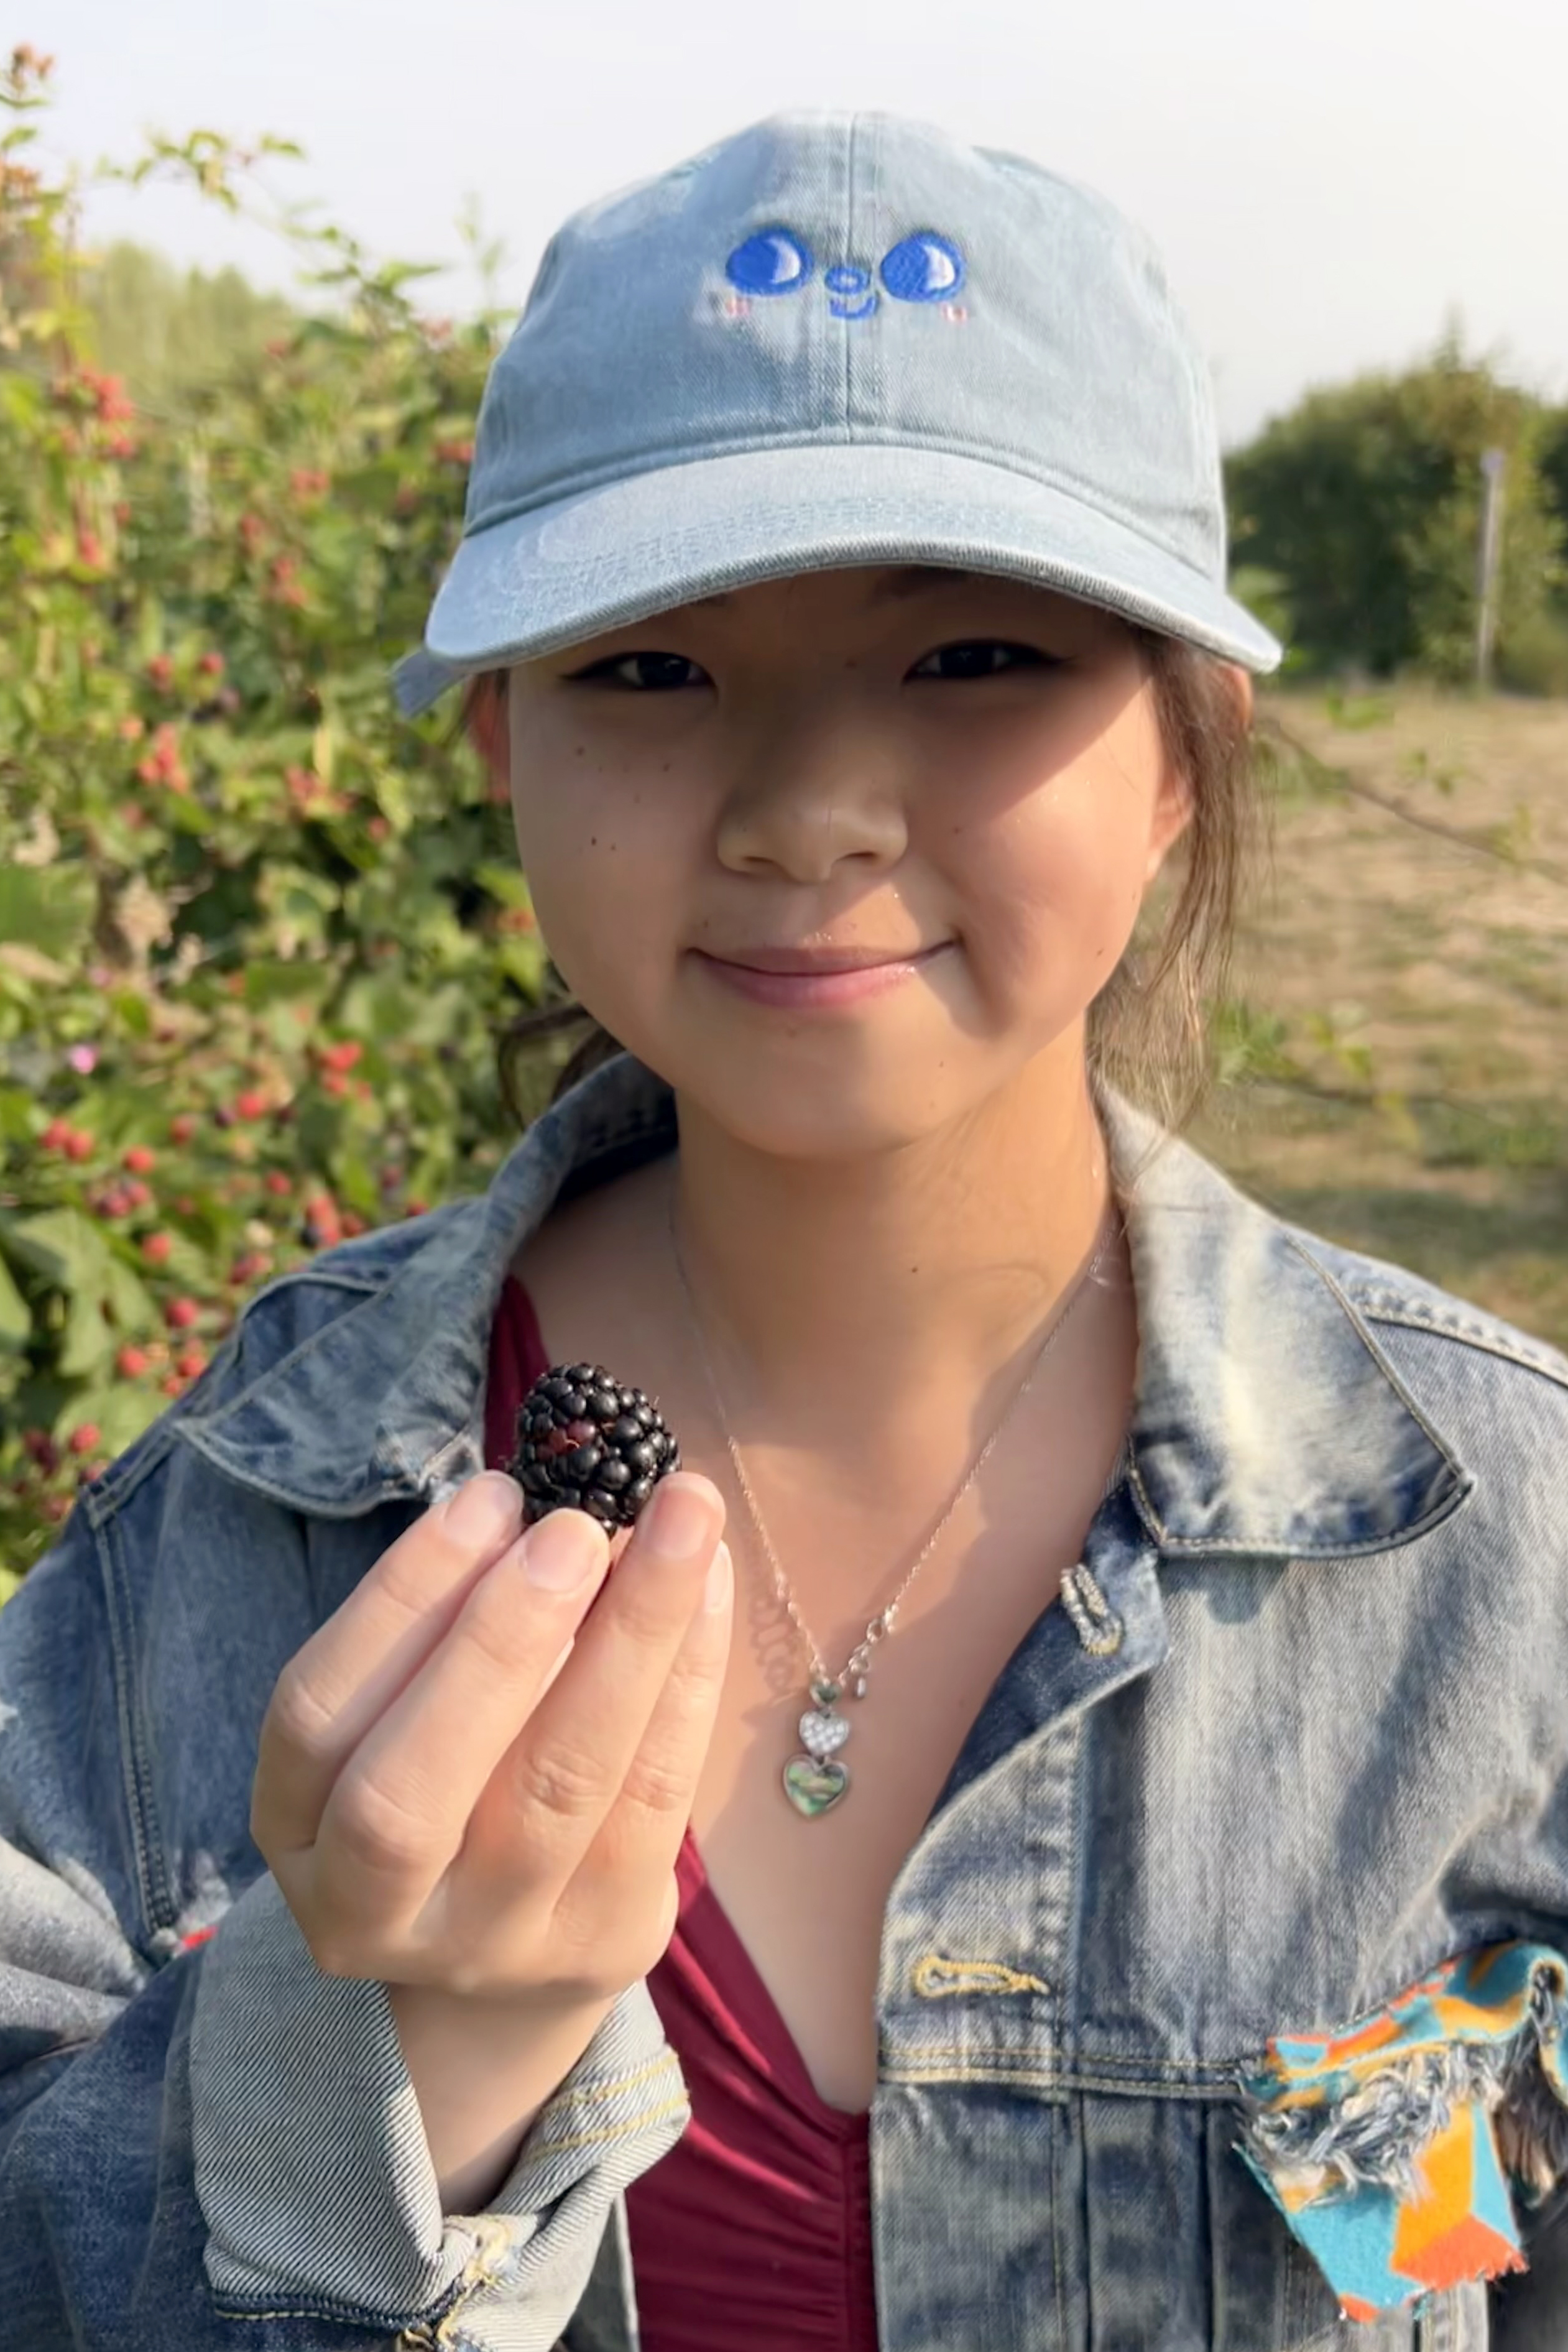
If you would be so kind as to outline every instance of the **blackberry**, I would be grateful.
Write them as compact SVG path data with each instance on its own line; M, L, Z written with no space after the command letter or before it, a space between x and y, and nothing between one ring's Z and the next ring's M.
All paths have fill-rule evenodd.
M680 1465L679 1444L643 1390L620 1384L604 1367L578 1363L552 1368L534 1383L518 1410L513 1456L505 1466L523 1489L527 1525L563 1507L584 1509L610 1532L632 1526L661 1477Z

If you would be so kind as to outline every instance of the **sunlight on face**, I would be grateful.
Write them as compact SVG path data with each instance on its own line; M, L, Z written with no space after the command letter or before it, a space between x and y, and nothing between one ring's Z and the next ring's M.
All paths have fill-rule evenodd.
M998 579L900 567L802 574L668 613L512 670L510 689L510 775L519 849L545 940L565 983L624 1045L735 1138L780 1156L843 1157L910 1142L980 1108L1047 1051L1080 1072L1083 1016L1127 947L1145 890L1189 812L1160 744L1151 688L1124 624L1078 601ZM770 983L732 971L752 954L807 948L921 960L879 983Z

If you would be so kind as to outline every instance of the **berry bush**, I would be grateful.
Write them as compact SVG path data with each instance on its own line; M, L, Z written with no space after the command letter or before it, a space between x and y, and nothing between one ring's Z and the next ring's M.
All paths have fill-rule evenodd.
M419 314L408 265L374 268L341 231L288 226L331 300L174 414L148 415L95 361L76 244L76 186L31 165L52 62L21 47L0 78L0 1598L53 1538L79 1490L201 1374L248 1294L321 1247L486 1182L512 1133L495 1080L494 1034L545 985L546 970L510 825L447 716L410 725L396 715L387 671L413 643L459 529L472 422L496 338L494 315L458 327ZM158 139L122 177L183 176L232 209L245 206L255 158L201 132L183 145Z

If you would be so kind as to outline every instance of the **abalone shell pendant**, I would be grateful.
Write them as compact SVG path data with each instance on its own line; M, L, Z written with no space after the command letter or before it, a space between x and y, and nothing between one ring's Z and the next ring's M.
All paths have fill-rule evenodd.
M850 1783L847 1767L837 1759L837 1752L847 1739L852 1726L835 1710L843 1690L837 1683L817 1680L809 1685L813 1706L800 1716L797 1728L803 1751L791 1758L783 1769L783 1785L788 1801L804 1818L815 1820L842 1799Z

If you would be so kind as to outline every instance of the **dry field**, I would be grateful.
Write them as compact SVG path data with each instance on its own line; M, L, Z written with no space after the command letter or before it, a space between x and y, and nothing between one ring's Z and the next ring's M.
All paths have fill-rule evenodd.
M1261 694L1258 711L1358 788L1325 795L1294 778L1280 792L1272 874L1266 871L1239 940L1232 984L1258 1013L1284 1016L1291 1055L1308 1061L1316 1092L1271 1085L1228 1090L1188 1129L1193 1142L1275 1212L1341 1243L1402 1264L1568 1351L1568 705L1401 690L1348 697L1337 707L1321 691ZM1307 1044L1306 1019L1326 1011L1345 1043L1368 1049L1370 1077ZM1446 828L1473 843L1511 842L1536 871L1425 827ZM1405 1096L1404 1113L1365 1099L1375 1087ZM1396 803L1423 824L1410 824L1379 802Z

